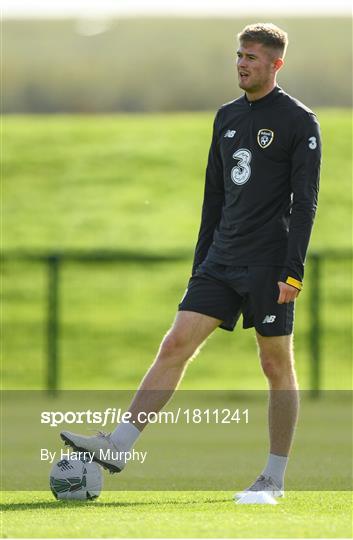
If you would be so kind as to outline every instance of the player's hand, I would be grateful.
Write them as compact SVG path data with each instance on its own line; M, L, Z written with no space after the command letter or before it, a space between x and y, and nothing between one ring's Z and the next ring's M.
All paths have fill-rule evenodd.
M279 290L279 296L277 302L279 304L289 303L290 302L294 302L300 291L294 287L283 282L278 282Z

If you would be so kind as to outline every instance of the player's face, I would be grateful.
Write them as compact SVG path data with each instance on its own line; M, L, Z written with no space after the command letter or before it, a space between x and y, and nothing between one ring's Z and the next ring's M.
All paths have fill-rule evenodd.
M276 71L275 62L269 51L262 44L249 42L241 43L237 51L237 64L238 80L239 86L249 94L258 94L267 90L274 82Z

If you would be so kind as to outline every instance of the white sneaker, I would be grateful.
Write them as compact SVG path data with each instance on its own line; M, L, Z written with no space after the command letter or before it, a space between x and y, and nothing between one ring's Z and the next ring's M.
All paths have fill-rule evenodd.
M264 475L260 475L253 484L241 492L235 493L234 498L235 500L239 500L245 494L250 491L265 492L273 497L277 498L284 497L284 490L279 488L276 484L271 477L265 477Z
M61 439L65 442L65 444L71 447L76 451L81 452L89 452L91 455L94 461L101 465L103 468L108 469L110 473L119 473L125 466L125 452L120 451L111 441L110 434L106 434L101 432L94 436L83 436L67 431L60 432Z

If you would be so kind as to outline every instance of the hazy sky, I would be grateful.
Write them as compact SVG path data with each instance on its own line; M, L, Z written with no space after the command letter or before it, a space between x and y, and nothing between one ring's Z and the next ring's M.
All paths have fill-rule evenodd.
M3 17L63 17L68 16L81 17L114 15L119 16L144 15L216 16L231 16L253 14L270 15L312 15L320 16L341 15L350 16L352 13L351 0L337 0L331 1L317 0L203 0L1 0L1 8Z

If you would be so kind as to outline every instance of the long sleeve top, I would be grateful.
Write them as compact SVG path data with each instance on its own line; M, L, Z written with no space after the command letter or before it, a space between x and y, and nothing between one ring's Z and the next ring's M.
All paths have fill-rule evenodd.
M199 264L206 259L226 265L247 266L282 266L282 281L289 283L302 283L306 253L317 206L321 156L321 142L319 125L315 115L311 110L276 86L270 93L258 100L250 102L245 95L221 107L215 117L212 140L208 158L201 223L193 264L193 273Z

